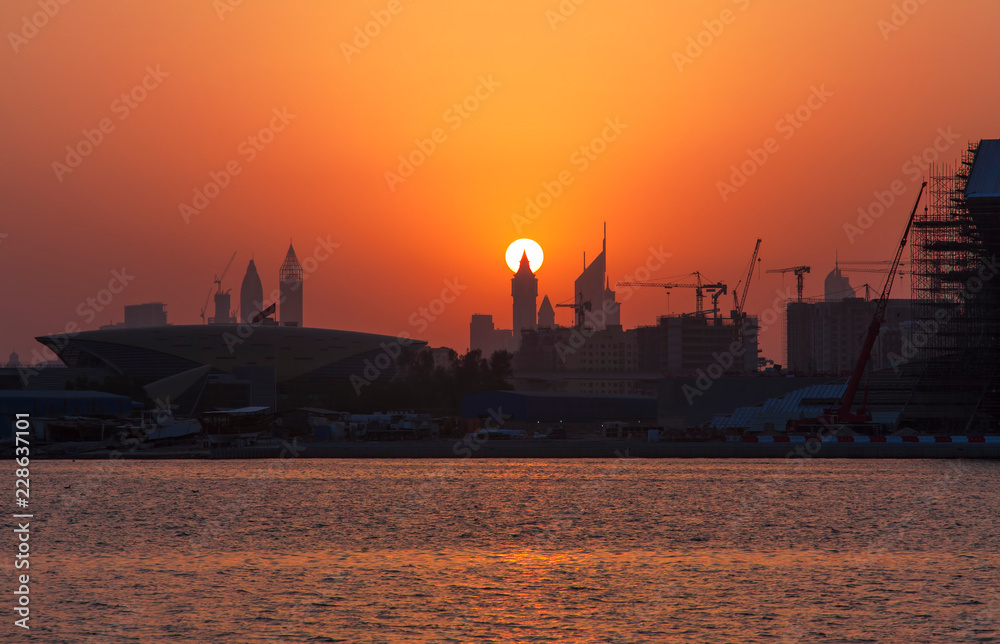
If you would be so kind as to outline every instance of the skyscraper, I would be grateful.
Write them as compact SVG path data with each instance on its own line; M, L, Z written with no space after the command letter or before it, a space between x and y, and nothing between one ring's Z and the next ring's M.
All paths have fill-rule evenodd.
M616 300L616 293L610 288L609 279L606 274L605 278L606 282L604 292L605 312L607 316L605 322L605 327L616 326L621 326L620 304Z
M279 308L280 324L284 326L303 326L303 270L297 259L291 242L286 256L279 270L280 298Z
M846 298L853 298L855 294L848 277L843 275L838 264L835 263L835 268L826 276L824 284L824 301L829 302L838 302Z
M539 308L537 320L538 320L538 328L555 328L555 314L554 309L547 295L543 299L542 303Z
M215 324L230 324L234 322L231 309L231 298L229 290L221 291L221 289L214 294L215 312L215 316L210 318L209 322Z
M536 302L538 290L537 285L538 281L531 269L526 250L522 256L518 270L512 278L513 316L513 324L514 342L516 346L520 346L520 334L523 329L537 329L536 316Z
M131 305L125 305L124 310L124 326L132 328L158 326L167 326L167 313L165 309L166 305L161 302L152 302L143 304ZM225 305L223 305L222 311L226 311Z
M489 357L495 349L494 336L494 324L492 319L492 315L482 314L473 314L470 323L470 350L480 350L484 357Z
M620 306L615 300L615 292L610 289L606 271L606 224L601 253L588 265L584 264L584 270L574 283L576 321L575 325L596 330L604 330L608 325L620 324Z
M241 286L240 297L240 323L249 324L257 313L263 309L263 292L262 283L253 260L251 259Z

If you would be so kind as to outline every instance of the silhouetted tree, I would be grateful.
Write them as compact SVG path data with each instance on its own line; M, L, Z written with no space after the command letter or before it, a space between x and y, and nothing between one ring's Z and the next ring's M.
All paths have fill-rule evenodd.
M494 389L511 389L505 379L511 375L511 354L504 351L495 353L487 360L478 349L461 356L451 353L446 367L435 366L433 353L427 348L417 349L405 348L396 361L397 373L391 379L383 376L360 388L360 392L355 392L354 387L346 383L339 384L329 397L331 408L360 413L382 410L413 410L449 415L458 413L463 395Z

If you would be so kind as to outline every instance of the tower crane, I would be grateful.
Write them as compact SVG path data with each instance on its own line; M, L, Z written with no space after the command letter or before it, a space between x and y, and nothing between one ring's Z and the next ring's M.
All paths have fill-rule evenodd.
M862 377L870 359L871 352L885 318L889 297L913 221L922 195L927 184L925 180L921 186L909 217L894 258L888 269L888 274L880 296L857 361L838 409L828 409L818 418L799 420L795 425L796 429L818 424L828 425L833 424L844 425L848 424L863 425L871 422L871 414L863 402L860 410L856 413L851 410Z
M234 252L226 266L221 275L215 276L214 283L217 287L217 294L221 295L223 292L221 286L222 281L227 273L233 262L238 252Z
M205 314L211 298L214 285L210 287L205 302L200 312L200 316L203 324L207 324Z
M584 311L591 311L591 301L586 301L581 303L559 303L554 306L558 308L572 308L575 313L575 325L579 327L583 327L584 318L585 314Z
M701 273L697 272L690 274L696 277L696 283L629 282L617 282L615 287L657 287L666 289L681 288L695 288L696 304L696 315L704 317L704 296L706 292L712 294L715 318L718 318L718 298L727 292L727 286L722 283L702 284Z
M215 316L208 319L209 323L220 324L229 322L232 316L229 307L229 290L223 291L221 286L224 279L236 256L237 252L234 252L223 271L221 275L214 275L213 285L216 287L215 300ZM204 312L202 316L204 319Z
M712 311L715 323L717 325L722 324L719 315L720 311L720 307L718 303L719 298L727 293L727 285L723 283L718 283L716 289L711 294L713 305Z
M739 281L733 291L734 303L734 309L730 315L736 328L736 340L742 342L743 336L743 329L745 317L744 309L753 273L757 263L760 261L758 257L759 250L762 240L757 238L747 274L743 283L743 290L738 298L737 293L740 283Z
M849 267L839 267L839 270L843 273L867 273L886 274L889 270L889 266L883 265L880 267L876 266L872 267L861 267L857 268L848 266ZM897 270L897 274L901 276L907 274L907 272L902 270ZM906 264L904 263L900 263L900 267Z
M770 269L765 272L770 273L783 273L793 272L797 279L797 292L798 296L797 300L800 304L803 300L803 284L804 280L803 275L810 272L811 268L810 266L797 266L778 269Z

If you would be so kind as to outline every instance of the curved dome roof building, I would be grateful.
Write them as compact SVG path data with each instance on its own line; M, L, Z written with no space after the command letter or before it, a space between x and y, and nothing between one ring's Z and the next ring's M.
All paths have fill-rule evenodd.
M99 367L132 377L150 390L171 391L170 403L177 405L181 414L192 414L198 411L255 405L277 408L281 396L330 395L340 391L353 396L359 382L394 375L395 358L403 346L421 348L426 342L406 338L337 330L269 325L221 324L217 325L186 325L137 328L118 328L45 336L35 338L56 353L63 362L74 368Z

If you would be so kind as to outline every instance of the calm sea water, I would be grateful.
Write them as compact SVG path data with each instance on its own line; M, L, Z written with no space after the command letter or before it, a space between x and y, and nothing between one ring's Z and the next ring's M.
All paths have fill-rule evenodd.
M360 461L326 460L158 462L34 462L32 472L32 641L46 642L352 642L1000 642L1000 462L643 460L622 458L580 461ZM13 591L11 538L2 581ZM8 623L0 637L28 641Z

